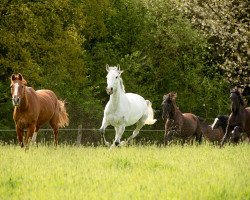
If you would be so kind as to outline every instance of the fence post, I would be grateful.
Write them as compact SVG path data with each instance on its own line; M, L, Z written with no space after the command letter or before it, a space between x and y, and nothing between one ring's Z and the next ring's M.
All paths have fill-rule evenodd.
M81 124L79 125L78 126L78 130L77 139L77 143L76 141L77 146L80 146L81 145L82 135L82 124Z

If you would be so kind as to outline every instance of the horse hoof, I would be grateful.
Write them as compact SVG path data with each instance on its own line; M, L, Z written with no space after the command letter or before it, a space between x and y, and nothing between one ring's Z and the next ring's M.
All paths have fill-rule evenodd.
M106 141L104 143L108 148L110 145L110 143Z
M124 146L128 144L127 143L126 141L122 141L121 143L120 141L120 146Z
M117 146L121 143L116 141L115 144L115 146Z

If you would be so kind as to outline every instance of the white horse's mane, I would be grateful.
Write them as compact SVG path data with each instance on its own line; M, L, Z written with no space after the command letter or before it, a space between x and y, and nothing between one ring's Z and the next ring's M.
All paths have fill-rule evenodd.
M120 76L120 81L121 87L124 92L125 94L126 92L125 91L125 87L123 83L123 80Z

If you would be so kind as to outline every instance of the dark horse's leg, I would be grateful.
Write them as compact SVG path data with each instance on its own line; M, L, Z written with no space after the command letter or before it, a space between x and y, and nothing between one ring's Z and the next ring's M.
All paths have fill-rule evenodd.
M173 138L174 132L176 131L172 130L168 130L170 131L166 131L164 135L164 145L168 145L169 143Z
M200 125L199 125L196 131L196 135L195 137L196 143L197 141L200 145L202 141L202 139L203 133Z
M24 129L22 129L18 127L16 127L16 131L19 144L23 149L24 146L23 141L23 137Z
M233 126L227 125L226 131L223 137L221 142L220 147L222 147L226 141L226 139L227 141L233 129Z
M243 130L241 126L235 126L232 132L231 142L236 143L237 143L241 140L242 136L242 134Z

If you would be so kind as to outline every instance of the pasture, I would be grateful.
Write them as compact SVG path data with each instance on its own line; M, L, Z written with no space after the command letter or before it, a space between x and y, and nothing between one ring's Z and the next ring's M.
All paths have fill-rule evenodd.
M39 147L32 146L27 152L16 145L0 145L0 195L1 199L250 199L250 145L244 143L236 146L230 146L226 145L221 149L215 146L211 146L204 144L197 146L182 146L159 147L152 145L138 145L120 148L116 148L110 151L105 147L78 147L66 145L59 145L56 150L52 145L39 145Z

